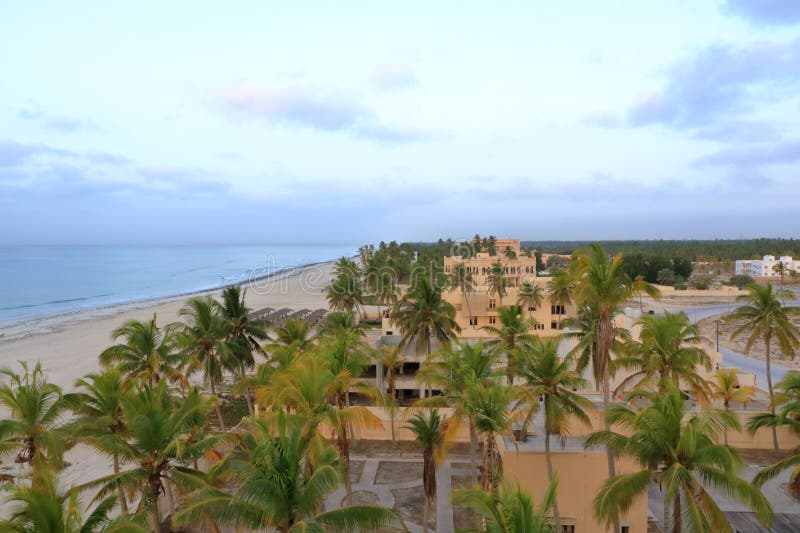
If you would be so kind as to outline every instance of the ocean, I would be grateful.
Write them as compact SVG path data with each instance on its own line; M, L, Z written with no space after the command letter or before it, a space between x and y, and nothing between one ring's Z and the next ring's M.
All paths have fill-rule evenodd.
M304 245L186 246L10 246L0 246L0 327L29 319L111 305L129 303L205 290L242 282L288 268L355 255L358 246Z

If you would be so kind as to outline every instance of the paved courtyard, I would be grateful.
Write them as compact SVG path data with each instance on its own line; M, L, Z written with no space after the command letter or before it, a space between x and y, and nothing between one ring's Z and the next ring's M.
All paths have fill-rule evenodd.
M396 510L401 516L412 533L420 533L424 530L422 524L424 495L422 483L423 462L421 458L377 458L356 456L351 459L352 504L375 504ZM445 461L439 466L437 473L437 497L431 508L429 523L429 531L437 533L451 533L455 530L453 508L451 501L453 485L469 479L472 473L468 460L464 458L453 458ZM326 498L326 509L332 509L344 505L345 491L343 486Z

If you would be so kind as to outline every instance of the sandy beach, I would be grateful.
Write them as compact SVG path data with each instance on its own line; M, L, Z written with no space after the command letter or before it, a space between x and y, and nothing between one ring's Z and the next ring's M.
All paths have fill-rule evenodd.
M156 314L160 325L178 320L178 313L189 295L184 295L144 302L76 312L72 314L32 320L5 332L6 336L0 339L0 365L19 369L17 361L40 362L49 380L69 391L74 389L74 382L85 374L99 370L98 354L113 343L111 331L127 320L147 320ZM328 308L325 291L328 284L334 262L327 262L288 270L274 275L245 283L247 305L254 310L266 307L300 309ZM112 472L111 462L86 445L78 445L67 453L66 460L72 465L64 470L62 482L69 485L87 482ZM0 469L11 474L15 467L13 463L6 462ZM221 289L193 294L218 296Z

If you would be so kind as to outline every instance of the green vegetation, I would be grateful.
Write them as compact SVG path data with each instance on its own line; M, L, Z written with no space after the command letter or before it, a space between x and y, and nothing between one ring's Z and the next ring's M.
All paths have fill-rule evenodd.
M243 290L226 289L220 302L210 297L189 299L174 324L158 325L156 320L127 322L112 332L115 344L99 354L103 370L76 381L77 392L66 394L47 380L40 366L5 369L0 402L11 414L0 422L0 452L20 463L19 475L3 487L13 508L0 528L5 531L110 532L170 531L174 525L218 532L221 527L281 531L358 531L406 529L396 512L371 505L350 505L350 443L360 429L379 429L382 420L350 396L374 400L387 408L395 440L397 373L402 372L406 347L426 356L417 376L430 392L418 400L408 424L423 452L424 529L436 494L436 468L463 422L468 425L475 488L455 492L455 500L476 511L479 531L558 531L562 519L555 490L559 472L550 447L552 435L564 438L575 423L588 424L591 402L579 391L587 386L581 376L588 367L603 395L604 429L589 436L585 446L605 445L610 475L593 502L597 518L617 526L622 514L656 482L663 487L670 530L729 531L731 526L706 488L711 485L749 506L766 526L773 511L757 487L790 467L792 489L800 496L800 451L760 472L752 485L736 476L741 463L736 451L717 441L740 423L730 410L731 402L748 402L751 391L737 386L735 373L720 370L709 383L697 371L710 368L710 359L700 346L698 330L683 313L642 317L636 339L615 321L630 298L659 295L642 273L632 278L622 254L610 256L598 244L576 254L563 269L555 269L546 289L523 285L514 306L498 306L499 324L485 328L495 338L486 342L459 342L454 307L442 298L442 290L459 291L466 299L475 287L463 267L445 279L418 262L441 259L453 242L442 241L435 246L390 244L361 250L360 265L346 257L337 263L334 273L346 296L328 293L337 310L316 326L288 318L267 336L264 323L250 318ZM731 317L737 324L735 335L747 335L747 343L776 341L785 355L794 356L800 334L790 320L800 309L782 305L786 293L752 284ZM544 451L550 485L539 504L505 478L498 438L519 430L522 437L540 415L544 425ZM751 418L749 430L770 427L786 426L800 431L800 373L789 373L773 393L768 349L766 360L772 408ZM64 453L78 442L90 446L113 462L113 473L72 488L61 487ZM367 346L359 311L366 296L384 304L400 329L401 346L377 351ZM538 307L577 304L578 315L559 324L576 343L569 355L559 354L560 334L544 340L534 334L532 316L519 306ZM370 281L387 275L378 265L401 261L411 284L401 293L395 280L385 290ZM623 369L631 375L622 385L635 387L625 404L611 403L610 378ZM368 364L380 360L385 376L383 391L361 379ZM224 419L222 406L232 392L242 414L247 403L249 418ZM344 485L345 506L324 512L325 497ZM634 459L640 470L617 476L614 459L622 455ZM724 409L691 410L686 395L698 400L718 399ZM476 245L491 250L497 240L475 236ZM204 389L188 380L195 372L203 378ZM453 409L447 418L440 416L439 406ZM491 289L501 299L500 281Z

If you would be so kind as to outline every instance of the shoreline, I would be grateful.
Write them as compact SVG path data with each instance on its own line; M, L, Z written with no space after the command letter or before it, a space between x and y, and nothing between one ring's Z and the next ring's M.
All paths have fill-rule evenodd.
M279 281L292 276L298 275L311 268L334 264L335 260L327 260L282 268L269 273L257 276L249 277L243 281L232 282L209 288L185 291L168 295L143 298L64 311L26 318L15 319L0 323L0 348L6 343L36 336L59 332L70 326L95 319L106 319L115 317L129 311L143 310L179 300L183 301L194 296L210 295L234 286L246 288L254 283L269 281Z

